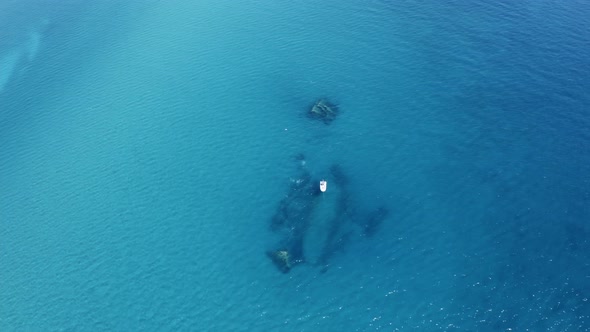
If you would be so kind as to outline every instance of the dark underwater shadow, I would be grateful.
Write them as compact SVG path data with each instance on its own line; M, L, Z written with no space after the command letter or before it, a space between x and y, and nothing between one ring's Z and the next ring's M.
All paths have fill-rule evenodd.
M366 208L359 205L349 187L350 179L342 167L336 164L330 167L328 172L321 172L328 175L328 193L334 195L329 202L323 195L318 185L320 178L314 178L306 163L305 157L301 154L294 159L299 166L295 176L291 177L285 197L278 202L275 212L270 219L270 231L280 236L278 242L265 253L282 273L286 273L299 264L306 264L321 268L319 272L326 272L332 256L338 253L344 253L347 246L353 239L365 238L369 239L375 235L389 216L389 211L384 205L368 212L363 212ZM333 211L321 211L317 209L328 209ZM307 257L311 252L313 257Z

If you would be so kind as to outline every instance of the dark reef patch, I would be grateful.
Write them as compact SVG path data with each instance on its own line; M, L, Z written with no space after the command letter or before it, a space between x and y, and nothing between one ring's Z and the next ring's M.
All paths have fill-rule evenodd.
M368 237L372 237L378 230L383 222L389 215L389 211L384 207L379 207L378 209L370 213L367 217L365 222L363 226L363 234Z
M310 118L319 120L323 122L327 125L334 121L339 113L339 109L337 105L330 102L326 98L321 98L315 102L310 108L309 106L308 115Z

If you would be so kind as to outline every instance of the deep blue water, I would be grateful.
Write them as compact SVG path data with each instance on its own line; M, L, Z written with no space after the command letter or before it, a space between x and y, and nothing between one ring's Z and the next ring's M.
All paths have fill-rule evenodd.
M28 0L0 3L0 331L192 330L225 331L586 331L590 329L590 93L590 3L583 1L260 1L199 1L91 2L75 0L53 2ZM299 176L297 154L303 154L312 179L329 178L327 193L346 192L346 213L338 227L343 235L322 264L300 263L283 275L267 257L266 251L280 248L290 230L271 231L271 219ZM322 96L337 104L341 113L329 126L304 116L312 103ZM305 237L306 252L322 246L322 224L315 223ZM361 226L379 206L389 213L368 237ZM315 220L334 207L332 195L316 198ZM331 179L328 169L336 163L347 176L346 188Z

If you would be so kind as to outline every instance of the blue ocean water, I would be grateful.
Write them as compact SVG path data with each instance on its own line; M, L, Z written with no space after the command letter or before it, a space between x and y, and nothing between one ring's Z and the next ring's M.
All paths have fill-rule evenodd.
M206 1L86 2L71 0L54 3L32 0L0 4L0 325L0 331L95 331L99 330L312 331L590 331L590 96L589 3L582 1L340 1ZM336 163L347 176L348 207L362 218L381 206L389 212L370 237L353 225L347 240L332 250L325 267L302 262L283 275L265 255L282 237L270 229L272 217L298 175L297 154L305 154L306 167L314 178L329 177L328 168ZM328 98L341 112L329 126L304 116L317 98Z

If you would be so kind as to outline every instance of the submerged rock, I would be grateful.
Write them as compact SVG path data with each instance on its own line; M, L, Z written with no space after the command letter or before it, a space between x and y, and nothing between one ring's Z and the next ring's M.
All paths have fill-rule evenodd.
M336 117L338 113L338 107L334 104L331 103L325 99L320 99L314 103L309 112L309 116L315 119L321 120L326 124L330 124Z
M272 261L279 270L284 273L288 273L290 270L292 266L289 251L285 250L277 250L275 251L268 251L267 254Z

